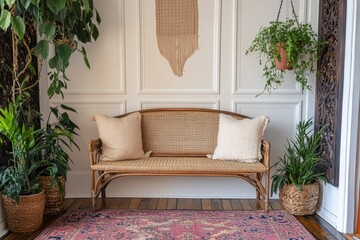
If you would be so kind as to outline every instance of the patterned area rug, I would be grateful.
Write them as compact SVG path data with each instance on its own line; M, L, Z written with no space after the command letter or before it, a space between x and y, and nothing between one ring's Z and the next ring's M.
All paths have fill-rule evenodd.
M271 240L281 239L296 240L314 239L298 221L293 216L288 214L284 211L270 211L267 215L262 211L197 211L175 210L103 210L96 212L89 210L72 210L60 217L39 235L36 239L40 240L47 239L54 239L58 240L67 239L84 239L88 240L103 239L145 239L158 240L162 239L177 240L214 239L229 240L233 239L240 240L256 239Z

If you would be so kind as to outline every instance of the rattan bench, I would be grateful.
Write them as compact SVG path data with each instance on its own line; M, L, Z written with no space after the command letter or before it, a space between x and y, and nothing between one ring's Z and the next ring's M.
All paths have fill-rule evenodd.
M228 177L239 178L244 180L253 186L256 190L256 197L258 200L263 199L265 204L264 209L268 211L269 188L270 174L270 143L263 140L261 149L262 155L262 159L255 163L245 163L234 161L227 161L210 159L205 156L214 152L216 145L219 120L219 114L224 113L235 117L241 119L249 117L234 113L216 110L200 109L151 109L138 111L142 114L142 138L144 151L152 151L151 157L137 160L125 160L112 162L100 161L101 151L101 139L90 140L89 144L90 158L92 201L93 210L96 210L96 201L101 192L102 200L106 197L105 190L109 183L114 179L126 176L195 176ZM264 177L265 183L263 186L262 179ZM117 117L123 117L128 114L125 114Z

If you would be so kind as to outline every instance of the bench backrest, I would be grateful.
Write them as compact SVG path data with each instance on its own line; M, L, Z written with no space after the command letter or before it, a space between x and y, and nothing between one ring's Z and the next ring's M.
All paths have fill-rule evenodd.
M219 114L223 113L231 115L240 119L247 118L247 117L239 114L217 110L201 109L192 109L152 109L139 111L142 113L142 130L143 148L145 152L150 150L153 152L152 156L205 156L214 152L217 143L217 139L219 120Z

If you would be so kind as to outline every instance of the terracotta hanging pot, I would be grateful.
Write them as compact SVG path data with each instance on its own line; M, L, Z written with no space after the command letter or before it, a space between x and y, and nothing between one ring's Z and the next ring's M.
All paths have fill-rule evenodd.
M284 44L282 43L277 43L276 46L276 50L279 52L280 56L280 61L276 58L274 58L275 64L277 68L277 69L282 70L292 70L292 68L293 67L289 66L288 60L286 56L286 48L285 50L283 46Z

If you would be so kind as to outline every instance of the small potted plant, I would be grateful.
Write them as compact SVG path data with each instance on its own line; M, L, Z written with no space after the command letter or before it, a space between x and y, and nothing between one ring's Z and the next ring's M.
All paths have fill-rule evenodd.
M66 150L72 151L72 147L75 146L79 151L79 147L76 143L73 138L77 134L75 131L78 127L70 118L67 111L76 112L76 110L65 105L61 104L60 106L52 107L44 128L39 129L38 140L42 145L41 158L44 162L42 173L38 179L41 186L45 192L46 199L45 210L45 215L57 215L63 210L63 206L65 194L65 182L67 178L67 173L70 169L69 165L72 161ZM51 120L52 115L56 120Z
M295 138L288 140L284 155L273 167L277 167L276 171L272 177L271 194L276 193L280 190L280 198L282 207L288 212L294 215L307 215L312 214L315 212L319 197L319 181L328 182L324 171L325 164L325 160L322 159L318 150L319 142L327 126L322 127L319 131L313 134L312 128L313 124L312 119L309 120L300 122L297 126L297 131Z
M299 83L302 90L311 89L308 79L310 73L314 73L316 71L315 64L318 58L320 50L324 43L318 40L317 35L313 30L310 24L306 23L299 23L299 22L293 8L293 14L295 19L291 19L271 21L269 27L262 27L249 47L246 51L246 54L253 52L258 52L259 61L260 65L263 65L263 75L266 79L266 81L263 92L266 91L270 92L280 86L283 81L285 70L292 70L295 75L295 81Z

